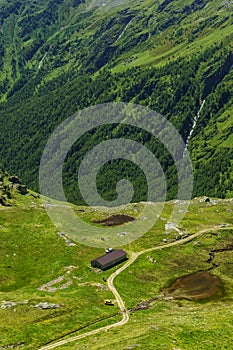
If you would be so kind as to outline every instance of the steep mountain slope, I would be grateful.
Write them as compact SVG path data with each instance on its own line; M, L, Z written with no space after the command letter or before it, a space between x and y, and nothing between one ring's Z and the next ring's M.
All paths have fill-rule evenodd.
M45 0L20 2L14 1L1 1L0 16L1 33L0 78L1 103L0 108L0 154L2 161L11 172L18 173L27 184L38 190L38 169L41 154L47 139L57 125L77 110L99 103L115 101L133 102L145 105L161 113L172 122L186 141L191 131L202 102L207 99L189 143L189 147L195 170L195 195L233 196L233 182L231 130L233 122L232 115L232 70L233 58L232 51L233 23L232 6L230 2L200 0L130 1L113 1ZM115 197L115 184L123 175L131 179L135 187L140 189L134 196L134 201L146 199L146 186L143 175L135 165L122 161L115 161L101 169L98 180L98 187L108 199ZM77 168L87 150L108 137L106 130L100 128L93 134L86 135L72 149L66 161L64 179L68 199L78 202L82 201L80 193L74 190ZM176 171L172 161L163 146L141 131L129 130L127 136L146 145L158 156L168 179L168 198L175 197L177 189ZM118 130L110 129L110 138L125 135L127 130Z

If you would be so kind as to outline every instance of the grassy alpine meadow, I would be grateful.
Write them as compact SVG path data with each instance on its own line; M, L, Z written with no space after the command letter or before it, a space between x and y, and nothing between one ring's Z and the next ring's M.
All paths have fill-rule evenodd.
M206 271L210 270L213 274L220 277L221 281L218 292L213 298L214 302L219 299L222 301L227 300L232 298L233 285L232 276L233 271L232 266L233 261L232 252L222 252L216 253L214 261L217 266L212 266L208 261L210 250L226 246L230 242L232 245L232 230L214 232L210 230L210 233L205 233L192 242L179 246L153 252L146 253L140 256L135 263L122 273L116 280L116 285L120 293L127 302L128 308L132 308L143 300L151 299L156 296L160 297L163 288L168 287L178 278L187 275L200 271ZM125 281L127 281L127 288L125 288Z
M215 262L217 266L211 270L211 274L219 277L221 281L217 293L213 297L198 301L182 299L174 300L160 296L163 288L168 286L179 277L202 270L208 270L212 267L207 263L208 253L211 249L220 249L233 240L232 230L214 232L210 230L210 232L204 234L196 240L184 246L142 255L130 268L117 277L115 285L120 293L127 302L127 306L132 308L129 323L122 327L98 334L67 345L63 349L84 349L88 348L95 349L130 349L134 348L149 349L188 349L230 349L232 342L233 315L232 311L233 293L233 251L217 253ZM148 309L142 310L131 307L145 300L150 300Z
M104 306L104 299L111 299L112 295L105 286L102 274L98 274L91 269L90 260L100 254L99 250L78 245L72 246L67 246L64 239L59 236L56 229L50 221L44 209L38 206L37 208L19 208L1 209L0 214L1 259L0 264L0 303L1 307L5 302L18 303L6 309L0 308L1 345L13 344L25 341L26 347L35 349L42 344L60 337L68 333L114 315L118 312L117 307L108 308ZM43 302L57 305L58 309L39 310L35 306ZM46 288L40 288L50 281L54 281L50 289Z
M139 251L160 245L165 246L163 239L167 239L168 244L179 237L178 228L182 234L190 234L205 229L210 229L191 242L175 247L149 252L142 255L127 269L116 278L115 285L126 305L131 311L129 323L121 327L63 346L69 349L122 349L122 341L125 349L134 345L146 349L214 349L216 344L221 344L222 348L228 349L232 339L231 333L233 317L232 311L233 283L233 258L231 250L216 252L213 263L207 262L210 252L214 249L220 250L233 245L232 230L227 226L232 224L232 215L233 205L231 200L221 200L213 199L209 202L205 202L204 197L192 200L185 217L179 226L168 232L164 230L174 205L174 201L166 203L162 214L150 231L144 236L124 247L130 256L131 251ZM90 260L104 253L103 249L92 248L75 243L70 245L60 236L48 217L40 199L34 200L29 193L25 196L18 195L16 207L0 208L0 235L1 239L0 270L0 314L1 346L23 343L25 349L36 349L45 344L117 322L121 319L117 305L109 307L104 304L104 300L113 298L102 277L108 278L118 267L100 273L90 267ZM170 286L177 278L200 271L208 271L221 280L217 292L213 297L198 301L182 299L178 300L162 297L163 289ZM138 216L143 204L130 204L124 209L102 209L73 206L80 218L91 224L92 220L103 219L115 213ZM149 307L142 311L138 306L142 301L149 302ZM39 307L40 303L46 304L45 309ZM127 229L127 223L121 229Z
M77 350L89 349L98 350L107 350L112 348L117 350L126 349L137 349L161 350L165 349L174 350L174 349L187 350L227 349L231 349L232 339L232 301L198 304L186 301L157 301L150 309L136 312L131 314L130 321L124 327L105 332L77 341L72 344L68 344L61 347L62 349Z

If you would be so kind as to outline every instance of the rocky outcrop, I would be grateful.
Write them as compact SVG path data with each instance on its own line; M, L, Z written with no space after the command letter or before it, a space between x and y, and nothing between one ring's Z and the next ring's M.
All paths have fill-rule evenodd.
M10 206L10 204L9 204L6 196L4 195L0 195L0 205L5 206Z
M0 170L0 206L12 206L12 201L10 200L14 199L16 194L26 195L29 191L28 192L27 186L22 184L21 181L18 176L7 176L1 168Z
M0 347L1 350L10 349L12 349L24 346L25 344L25 342L19 342L15 344L12 344L1 346Z
M18 192L22 195L26 195L28 192L27 186L25 185L17 184L16 188Z
M8 179L11 183L16 184L21 184L21 182L19 178L17 177L19 176L12 176L8 177Z
M40 303L34 306L34 308L41 309L41 310L56 309L60 308L61 306L57 304L53 304L46 302L40 302Z

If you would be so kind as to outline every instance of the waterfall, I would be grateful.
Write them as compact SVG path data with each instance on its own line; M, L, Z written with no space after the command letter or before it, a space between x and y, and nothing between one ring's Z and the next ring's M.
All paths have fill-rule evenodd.
M40 62L38 68L39 71L45 59L49 52L49 50L48 50L43 57Z
M133 19L131 19L127 25L125 27L117 39L116 42L121 39L121 38L124 34L125 32L132 22Z
M192 136L194 130L196 126L197 122L200 117L202 110L205 104L206 100L203 100L202 104L201 102L201 106L200 108L197 115L194 118L193 124L190 132L187 139L185 144L185 148L183 152L183 157L184 157L187 151L188 146L190 139Z

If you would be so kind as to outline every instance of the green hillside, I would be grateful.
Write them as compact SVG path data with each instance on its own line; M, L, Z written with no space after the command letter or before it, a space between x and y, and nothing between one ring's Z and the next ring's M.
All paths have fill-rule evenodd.
M228 0L0 0L0 331L0 350L12 349L33 350L42 348L108 350L137 349L160 350L200 350L231 349L233 320L232 312L233 292L233 219L232 215L233 179L233 3ZM83 135L69 150L63 169L63 182L66 196L72 203L73 213L89 224L106 229L101 224L116 214L127 215L136 219L147 198L148 185L143 170L129 160L116 159L108 162L100 168L96 183L100 195L106 200L114 200L117 196L116 187L121 178L130 180L135 190L132 201L123 208L87 207L77 184L78 169L86 154L102 141L120 138L127 138L146 146L157 158L166 176L168 191L164 207L155 224L146 234L123 247L128 255L128 261L104 272L91 267L90 260L104 254L104 250L79 244L55 227L49 217L39 191L39 171L41 155L49 137L58 125L76 112L88 107L107 102L128 102L145 106L161 114L175 126L188 147L194 170L194 197L179 227L169 220L174 207L182 214L185 202L177 201L178 177L176 166L166 147L151 134L137 127L113 124L93 129ZM126 309L121 313L109 282L118 268L123 269L115 278L114 285ZM124 325L85 336L89 332L120 322L125 315L130 317ZM126 234L128 222L120 227L122 237ZM105 305L106 300L113 301L113 306Z
M232 144L231 140L232 116L232 67L233 62L232 47L232 3L214 0L134 1L95 1L63 0L18 1L1 1L0 12L0 99L0 159L11 173L17 173L29 187L38 190L38 171L41 154L48 138L57 125L78 110L100 103L118 101L131 102L147 106L165 116L177 129L186 142L202 100L207 99L188 146L194 166L195 178L194 195L209 195L223 198L232 196ZM114 126L109 131L99 127L94 133L84 135L69 152L64 169L64 182L68 199L78 203L84 203L76 185L78 167L85 153L100 141L125 135L145 145L156 154L165 172L168 184L168 199L175 198L177 190L176 171L173 162L162 145L141 130L115 130ZM146 199L146 186L144 177L134 164L119 160L111 162L101 169L97 180L99 189L106 199L115 199L115 185L123 175L129 178L137 189L133 201Z

